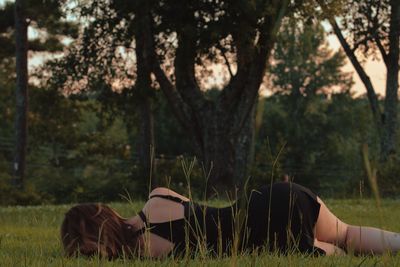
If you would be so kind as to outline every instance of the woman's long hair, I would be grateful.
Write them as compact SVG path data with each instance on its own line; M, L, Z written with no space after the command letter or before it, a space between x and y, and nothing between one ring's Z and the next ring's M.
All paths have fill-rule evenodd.
M73 207L66 213L61 228L61 238L66 254L70 256L84 255L89 256L97 255L111 259L124 255L131 256L135 250L137 240L134 236L134 230L131 225L126 224L124 219L108 206L100 204L80 204Z

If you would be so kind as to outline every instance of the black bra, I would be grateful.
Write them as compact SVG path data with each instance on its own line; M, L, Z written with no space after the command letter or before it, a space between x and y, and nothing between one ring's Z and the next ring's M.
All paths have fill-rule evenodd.
M184 227L185 223L190 216L191 211L190 210L190 202L183 200L180 198L168 195L153 195L149 198L157 197L170 200L174 202L182 204L184 207L184 218L175 220L158 223L149 223L146 216L142 210L138 213L145 226L134 233L134 238L146 232L146 230L150 232L168 240L174 243L180 242L184 240L186 236L181 236L182 228Z

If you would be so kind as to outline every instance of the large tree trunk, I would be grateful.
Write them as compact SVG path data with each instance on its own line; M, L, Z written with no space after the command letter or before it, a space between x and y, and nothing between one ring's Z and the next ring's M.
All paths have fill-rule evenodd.
M235 160L235 166L233 178L236 185L237 185L241 188L250 177L249 172L254 161L255 139L255 129L256 105L254 105L248 119L245 123L240 133L236 147Z
M207 183L208 193L216 192L225 196L227 191L234 192L242 187L248 175L248 168L252 158L251 154L254 136L254 110L258 95L258 91L265 72L266 63L275 41L282 18L286 12L289 1L275 1L269 8L270 12L258 29L260 33L252 35L255 30L254 25L246 22L232 35L236 48L237 70L227 86L223 89L216 100L212 101L205 97L197 81L195 73L196 59L198 55L196 35L197 23L185 23L185 27L177 27L176 32L178 44L175 55L174 65L175 83L171 82L160 65L153 41L151 23L147 23L144 31L148 51L154 51L151 55L152 70L166 97L169 104L178 120L194 141L199 159L205 170L209 174ZM189 22L193 22L194 13L188 13L186 17Z
M136 43L137 73L137 79L135 87L138 98L138 109L140 117L139 137L137 141L137 146L139 159L143 177L148 180L149 190L150 190L157 186L156 177L154 173L154 159L152 158L154 149L154 122L151 104L152 100L151 98L152 94L151 77L151 68L149 60L149 52L145 44L145 33L142 32L146 29L146 24L149 23L145 12L149 12L148 2L144 2L142 9L138 11Z
M226 193L234 194L236 189L242 187L248 178L249 170L253 160L255 124L255 104L251 110L241 129L232 128L232 123L228 118L228 116L214 105L210 105L206 113L202 118L202 126L198 129L201 133L202 137L202 145L198 150L197 156L205 168L207 175L207 191L210 196L215 193L224 194L223 197L226 197Z
M153 114L151 106L151 100L148 98L143 98L140 103L138 107L138 112L140 117L140 121L138 137L137 142L137 148L141 170L144 179L146 179L150 190L157 186L156 177L154 173L154 168L155 168L153 155L154 149L154 131Z
M219 110L214 104L210 104L208 109L201 118L202 123L198 130L200 132L202 141L196 143L199 147L197 155L207 174L207 190L208 194L215 192L222 193L233 188L234 184L233 181L235 157L235 141L229 131L229 127L227 124L224 113Z
M15 5L15 29L16 51L16 75L17 79L16 84L16 106L15 129L16 146L15 149L14 172L15 179L14 180L14 185L20 188L23 187L25 178L26 160L27 132L27 112L28 100L27 85L28 79L27 56L28 47L27 40L27 34L28 24L23 12L22 0L16 0Z
M386 88L385 108L384 115L384 124L383 133L381 141L381 155L384 160L390 155L396 153L397 121L398 86L399 87L398 79L399 71L399 44L400 24L400 2L397 0L391 0L391 13L390 20L389 43L389 51L386 62L387 69Z

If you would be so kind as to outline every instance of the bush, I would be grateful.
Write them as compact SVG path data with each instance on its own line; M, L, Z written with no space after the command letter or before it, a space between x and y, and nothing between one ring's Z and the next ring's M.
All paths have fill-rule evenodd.
M0 176L0 205L4 206L9 205L38 205L47 201L45 199L40 193L38 193L32 185L26 185L24 189L21 190L16 188L11 185L12 180L7 174L1 173Z
M384 163L378 164L377 177L377 181L381 196L398 197L400 190L400 181L399 177L400 171L400 160L396 157L391 157Z

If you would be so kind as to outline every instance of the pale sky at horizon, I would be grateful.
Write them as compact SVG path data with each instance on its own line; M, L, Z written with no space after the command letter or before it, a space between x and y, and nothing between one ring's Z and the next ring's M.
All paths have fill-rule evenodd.
M382 60L378 60L370 58L363 65L366 72L370 77L375 89L377 94L385 95L386 79L386 68ZM347 63L343 68L344 71L353 73L353 77L354 83L352 90L358 95L366 94L366 90L362 82L359 77L354 68L346 57ZM328 36L328 41L329 45L332 49L336 51L342 48L336 36L332 34Z
M376 91L379 95L384 95L386 83L386 69L384 63L380 60L368 59L364 64L364 68L366 72L370 77ZM350 62L347 59L347 63L344 67L343 70L347 72L352 72L353 74L354 84L352 90L357 96L362 95L366 93L366 91L364 86ZM337 39L335 35L329 35L328 40L329 46L335 51L340 48L340 44ZM37 59L31 59L30 62L30 66L37 66L41 62ZM10 2L12 0L0 0L0 6L6 2ZM215 76L212 80L218 80Z

